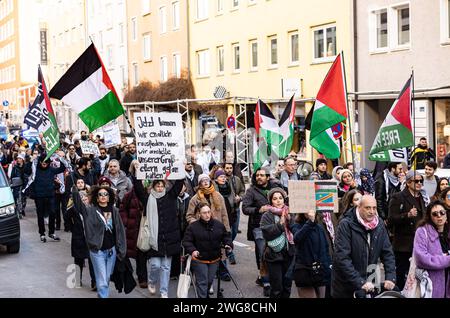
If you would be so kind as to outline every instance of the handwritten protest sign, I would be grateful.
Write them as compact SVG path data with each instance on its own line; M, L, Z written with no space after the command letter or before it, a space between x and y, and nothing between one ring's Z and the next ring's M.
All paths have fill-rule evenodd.
M305 213L311 210L318 212L329 212L338 213L338 207L337 184L335 181L294 181L290 180L288 184L289 196L289 207L290 213Z
M184 165L185 153L184 134L181 115L178 113L135 113L134 118L137 146L137 156L139 163L139 167L137 173L138 180L150 179L154 180L159 179L164 179L173 180L185 178Z
M110 148L121 144L121 138L119 126L116 121L112 121L112 122L108 124L103 127L104 139L104 145L106 148Z
M91 141L86 141L80 140L80 144L81 148L83 154L92 154L98 156L100 155L98 145Z

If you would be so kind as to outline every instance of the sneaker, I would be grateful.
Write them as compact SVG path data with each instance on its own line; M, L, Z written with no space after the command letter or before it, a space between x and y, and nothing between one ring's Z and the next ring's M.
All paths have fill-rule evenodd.
M50 238L54 240L55 241L60 241L60 238L54 234L50 234L49 237Z
M263 293L264 297L270 297L271 287L268 285L264 286L264 288Z
M168 298L168 295L166 294L162 294L161 293L160 298Z
M236 265L236 260L234 254L231 254L228 258L231 265Z
M213 295L214 293L214 289L212 284L208 292L210 294L208 295Z
M258 277L255 282L255 283L261 287L264 287L261 277Z
M243 232L240 230L238 230L237 233L240 234Z
M155 295L156 291L156 286L154 285L149 283L148 285L148 289L151 295Z
M97 291L96 284L95 282L91 282L91 291L96 292Z
M56 226L55 229L56 231L60 231L60 226Z
M40 238L41 242L46 243L47 241L45 235L41 235Z
M140 282L139 284L140 288L144 289L147 288L148 288L148 283L146 282Z

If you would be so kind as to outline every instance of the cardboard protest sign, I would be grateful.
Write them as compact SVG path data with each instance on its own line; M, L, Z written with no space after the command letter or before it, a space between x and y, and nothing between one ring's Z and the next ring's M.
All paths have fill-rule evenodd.
M184 167L185 153L184 133L181 114L177 113L134 113L134 120L136 133L137 151L137 158L139 162L139 166L136 177L140 180L150 179L152 180L165 179L172 180L183 179L185 175Z
M83 155L84 154L92 154L98 156L100 155L98 145L91 141L86 141L80 140L80 143Z
M112 121L112 122L108 124L103 127L104 139L104 145L106 148L110 148L121 144L121 138L119 126L116 121Z
M290 213L306 213L311 210L318 212L329 212L338 213L338 205L337 182L333 181L322 181L318 180L314 181L294 181L290 180L288 184L289 196L289 207Z

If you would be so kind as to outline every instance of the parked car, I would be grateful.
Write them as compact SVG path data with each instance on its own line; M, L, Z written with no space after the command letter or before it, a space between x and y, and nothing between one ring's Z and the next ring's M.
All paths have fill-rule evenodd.
M20 249L20 225L18 212L16 211L12 192L5 173L2 167L0 167L0 245L6 245L8 253L18 253Z

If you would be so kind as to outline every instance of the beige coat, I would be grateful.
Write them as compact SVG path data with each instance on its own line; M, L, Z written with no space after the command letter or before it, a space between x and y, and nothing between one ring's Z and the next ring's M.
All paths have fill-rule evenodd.
M221 194L216 191L211 195L216 195L221 203L221 207L218 211L215 207L211 199L207 202L211 208L212 217L217 220L223 223L227 231L231 232L227 213L224 199ZM198 196L198 193L192 197L189 203L188 209L186 215L186 221L190 224L199 219L199 215L195 213L195 208L201 201Z

